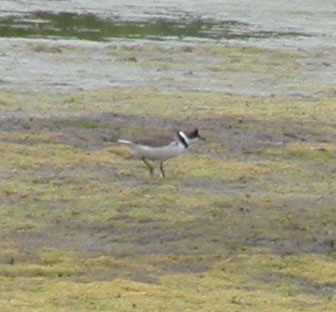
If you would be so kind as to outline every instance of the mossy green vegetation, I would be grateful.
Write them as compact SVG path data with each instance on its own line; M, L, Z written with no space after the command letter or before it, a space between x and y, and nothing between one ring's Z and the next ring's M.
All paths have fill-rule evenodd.
M326 97L318 101L303 101L276 97L258 98L249 96L209 93L165 93L152 90L122 90L85 92L57 97L46 94L25 97L9 93L0 93L0 101L3 115L0 127L0 195L0 311L214 311L334 311L336 298L335 175L334 155L336 148L334 142L336 116L333 101ZM160 179L158 167L152 179L142 163L133 159L127 148L116 143L117 138L134 135L145 130L164 128L171 130L181 126L197 126L207 140L191 147L187 154L166 163L167 179ZM255 66L271 66L275 55L266 58L259 49L250 52L250 59L238 60L238 51L232 48L232 72L240 61L253 72ZM209 69L217 73L227 66L224 61ZM288 60L295 70L300 54ZM204 51L197 49L189 53L203 56Z

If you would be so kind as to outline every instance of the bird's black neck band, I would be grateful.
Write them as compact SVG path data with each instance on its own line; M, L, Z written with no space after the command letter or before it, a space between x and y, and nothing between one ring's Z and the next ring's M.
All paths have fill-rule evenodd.
M183 144L185 148L188 148L189 145L183 136L179 133L178 132L178 137L179 141Z

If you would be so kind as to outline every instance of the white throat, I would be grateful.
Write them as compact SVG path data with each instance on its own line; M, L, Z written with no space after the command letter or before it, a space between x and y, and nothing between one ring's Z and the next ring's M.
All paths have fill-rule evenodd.
M187 145L188 147L190 143L191 142L189 138L187 136L183 131L179 131L179 134L184 140Z

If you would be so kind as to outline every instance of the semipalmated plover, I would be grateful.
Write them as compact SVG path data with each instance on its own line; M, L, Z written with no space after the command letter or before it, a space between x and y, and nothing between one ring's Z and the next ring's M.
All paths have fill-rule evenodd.
M153 136L149 138L144 138L140 140L133 141L120 139L118 142L126 145L132 148L134 152L136 158L141 159L145 164L149 170L150 175L152 176L154 171L153 167L148 161L156 161L160 162L160 170L163 177L165 177L165 173L163 167L163 163L167 160L178 156L185 152L191 143L200 139L205 140L199 134L198 128L192 131L188 132L178 131L175 136L169 136L159 135Z

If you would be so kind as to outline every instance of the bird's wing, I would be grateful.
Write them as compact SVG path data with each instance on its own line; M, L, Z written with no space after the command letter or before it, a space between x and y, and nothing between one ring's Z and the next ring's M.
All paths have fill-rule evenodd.
M158 147L168 145L175 141L175 137L169 134L163 133L159 132L161 133L151 133L148 137L144 137L134 140L134 143L149 146L154 147Z

